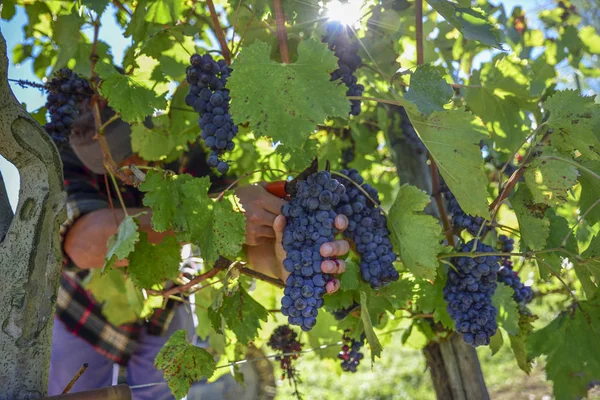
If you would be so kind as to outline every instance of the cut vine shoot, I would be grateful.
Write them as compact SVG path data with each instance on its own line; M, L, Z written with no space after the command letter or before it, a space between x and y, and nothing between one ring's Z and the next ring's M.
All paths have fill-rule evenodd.
M231 71L224 60L215 61L209 53L202 56L195 54L191 56L190 61L191 65L186 69L187 81L190 85L185 101L190 106L200 115L198 125L202 129L201 136L211 151L208 161L209 166L216 167L219 173L224 174L229 170L229 164L220 157L227 151L231 151L236 147L232 140L238 132L238 128L233 122L229 113L229 104L230 100L229 91L225 86Z

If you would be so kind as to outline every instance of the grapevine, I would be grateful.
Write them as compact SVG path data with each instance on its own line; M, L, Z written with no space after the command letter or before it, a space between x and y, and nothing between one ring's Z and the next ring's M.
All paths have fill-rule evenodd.
M387 219L378 206L374 205L359 189L354 183L358 184L371 198L379 204L378 191L370 185L364 182L363 177L354 169L340 171L349 179L340 178L340 182L347 187L346 193L342 196L336 211L340 214L346 215L349 219L349 225L344 235L356 243L356 249L361 258L360 266L362 278L371 285L372 289L379 289L399 279L399 274L394 267L393 263L396 258L390 238L390 233L387 227Z
M333 241L334 237L337 232L334 223L336 215L334 208L346 191L345 187L336 180L325 170L311 175L304 181L299 181L297 185L297 196L282 207L282 213L287 219L287 224L283 233L282 244L287 253L283 266L290 274L286 281L284 296L281 301L281 311L283 315L287 316L290 324L300 326L302 330L308 331L314 327L319 308L323 306L324 302L322 298L326 291L325 286L330 279L329 275L321 272L321 264L324 259L319 252L322 244Z
M229 164L221 158L225 151L231 151L236 147L232 140L238 132L238 128L233 122L229 113L229 104L230 100L229 91L225 86L231 71L224 60L214 61L211 55L207 53L202 56L195 54L191 56L190 61L191 65L186 69L187 81L190 85L185 101L190 106L200 115L198 125L202 129L201 136L211 151L208 161L209 166L216 167L219 173L224 174L229 170Z
M66 143L70 135L74 120L78 118L80 108L90 99L93 94L93 89L88 81L80 77L72 71L66 68L63 68L56 72L53 78L47 84L48 95L46 104L50 117L50 121L46 124L45 129L57 143Z
M456 331L460 333L466 343L474 346L489 345L491 337L496 333L497 327L496 319L497 311L492 304L492 297L497 286L499 266L499 258L495 255L485 257L455 257L452 262L455 269L448 270L448 279L443 291L449 314L456 324ZM475 252L494 252L493 248L478 241ZM460 251L466 253L473 251L474 239L468 243L463 245Z
M362 58L357 54L360 46L358 41L350 40L351 30L340 23L335 21L331 21L326 24L326 33L321 40L327 43L330 49L335 52L336 57L338 57L338 69L331 73L331 80L334 81L340 80L346 85L347 89L346 96L361 96L364 90L364 86L357 83L357 79L354 73L358 67L362 64ZM351 100L351 107L350 114L356 116L360 114L361 110L361 104L360 100Z

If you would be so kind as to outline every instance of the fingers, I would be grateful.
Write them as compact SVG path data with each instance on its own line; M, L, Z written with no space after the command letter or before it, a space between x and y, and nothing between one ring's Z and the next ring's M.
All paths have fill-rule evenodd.
M339 231L344 231L348 226L348 222L349 224L348 218L344 215L342 214L338 214L334 220L335 226Z
M257 210L251 214L253 215L247 216L248 225L260 225L268 227L272 227L275 219L278 213L276 214L271 213L264 210Z
M349 243L345 240L337 240L337 241L325 243L320 247L320 252L323 257L343 256L348 252L350 248Z
M282 235L287 222L286 223L286 219L283 215L279 214L275 219L273 223L273 231L275 232L276 238L276 239L280 241Z
M321 263L321 268L322 272L330 274L340 274L346 271L346 265L345 261L341 260L333 259L335 260L326 260Z
M340 287L340 282L339 280L334 278L327 283L325 288L328 294L331 294L337 291Z
M265 194L260 200L260 205L267 211L275 215L280 214L282 206L287 202L269 193L265 189Z

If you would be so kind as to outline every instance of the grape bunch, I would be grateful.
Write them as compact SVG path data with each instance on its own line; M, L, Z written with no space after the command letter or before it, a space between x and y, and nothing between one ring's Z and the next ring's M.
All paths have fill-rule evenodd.
M501 267L498 273L498 281L510 287L514 290L513 298L519 305L523 306L529 303L533 298L533 292L530 286L525 286L521 281L516 271L513 271L513 267L509 257L504 255L501 259ZM498 238L498 246L501 252L512 252L513 248L514 240L509 238L504 235L500 235Z
M210 54L199 55L195 54L190 57L190 64L186 69L187 81L190 85L189 91L185 98L185 102L195 110L200 116L198 123L202 131L201 136L211 151L208 161L209 166L216 167L219 173L224 174L229 170L229 164L221 158L225 151L232 151L235 146L232 140L238 132L238 128L233 122L229 113L229 90L225 88L227 79L230 75L231 71L224 60L214 61Z
M326 171L320 171L309 176L306 180L297 182L297 196L282 207L282 214L287 218L287 224L283 232L282 245L287 254L283 262L283 266L290 274L286 281L281 311L283 315L287 316L290 324L300 326L302 330L309 331L316 323L317 310L325 304L322 298L326 291L325 287L330 278L328 274L321 273L321 263L324 259L319 252L322 244L333 241L336 231L334 220L337 214L334 209L346 191L345 187Z
M356 70L362 63L362 58L357 54L359 49L359 43L355 40L351 41L350 36L352 32L350 28L343 26L339 21L331 21L326 24L326 34L322 37L322 41L328 44L330 50L334 51L335 56L338 58L338 69L331 73L331 80L336 81L340 79L346 85L347 89L346 96L361 96L364 90L364 86L357 83L357 78L353 75ZM361 104L360 100L351 100L351 109L350 114L356 116L360 114L361 110Z
M288 354L291 353L299 353L302 349L302 345L297 339L297 334L287 325L281 325L275 329L269 339L268 344L273 350L282 352L283 354L275 359L280 361L280 365L283 371L282 380L286 378L290 379L294 379L294 370L292 366L292 361L298 358L300 354Z
M344 342L342 349L338 354L338 358L343 361L341 361L341 366L343 371L355 373L360 362L364 358L364 354L359 350L364 346L365 335L363 334L360 341L357 341L349 337L344 334L342 338Z
M401 106L399 109L399 113L401 118L400 123L400 127L405 139L407 144L419 155L423 154L428 150L416 132L408 116L405 108Z
M443 181L441 187L441 192L444 197L447 212L451 218L451 223L455 230L459 230L466 229L471 235L476 236L478 235L480 229L485 222L484 218L477 216L476 217L466 214L462 209L457 200L446 184ZM481 232L482 237L487 232L488 228L484 226Z
M80 77L68 68L63 68L56 72L53 78L48 82L46 86L49 92L46 103L46 107L50 116L50 121L44 127L56 143L66 143L70 135L73 122L79 115L78 106L87 102L92 96L94 92L89 82L83 78Z
M361 260L360 266L362 278L374 289L379 289L400 278L393 264L396 258L390 239L390 233L387 227L387 220L384 214L373 203L356 185L357 184L379 205L378 191L370 185L364 183L364 179L359 175L356 169L344 170L340 172L349 179L340 178L340 182L347 187L346 192L341 198L336 210L338 214L346 215L349 220L348 228L344 231L344 235L352 240L356 245L356 249L360 256Z
M492 302L492 297L497 286L498 272L500 268L498 256L481 256L479 257L456 257L451 261L455 268L448 271L448 279L443 290L444 299L447 303L447 309L450 316L456 323L456 331L461 334L463 339L466 343L474 346L489 345L490 339L497 331L496 315L497 311ZM475 252L493 252L494 248L478 242ZM460 251L466 253L472 252L475 239L463 245Z

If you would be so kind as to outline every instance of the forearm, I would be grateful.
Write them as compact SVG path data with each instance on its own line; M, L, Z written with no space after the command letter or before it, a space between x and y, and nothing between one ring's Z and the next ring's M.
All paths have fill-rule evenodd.
M277 259L273 243L254 246L245 246L249 265L250 268L267 275L280 279L284 279L282 267Z
M116 233L119 225L125 216L123 210L111 209L106 208L97 210L85 215L77 220L69 230L65 238L64 247L66 255L80 268L86 269L103 267L107 249L106 244L110 236ZM148 240L152 243L160 243L165 236L173 234L169 231L160 233L153 230L151 224L151 210L144 208L132 208L127 210L131 216L143 212L147 213L137 217L140 231L145 231L148 235ZM119 264L126 265L126 262Z

